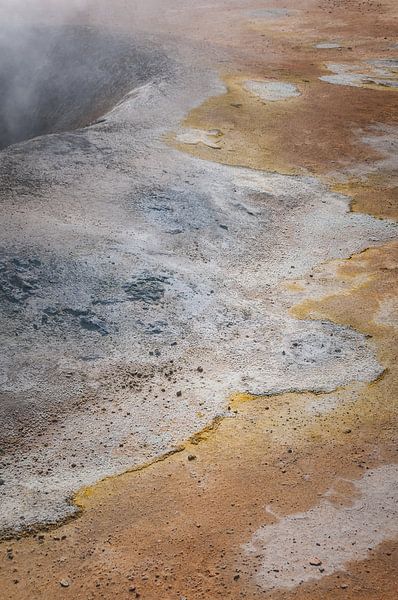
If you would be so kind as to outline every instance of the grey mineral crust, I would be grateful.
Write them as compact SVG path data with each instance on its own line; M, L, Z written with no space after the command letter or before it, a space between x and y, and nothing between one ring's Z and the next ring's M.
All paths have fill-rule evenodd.
M371 342L353 330L321 321L299 321L288 315L289 301L278 288L287 279L303 275L324 261L347 256L375 243L393 238L393 224L349 211L347 198L332 193L314 178L284 176L225 166L194 159L169 147L163 140L164 133L177 129L187 110L208 96L224 92L217 74L201 66L198 50L171 45L164 50L173 69L138 86L96 125L84 129L48 135L7 148L0 155L0 184L2 233L0 251L1 342L3 350L0 358L1 408L1 529L10 532L63 518L75 510L68 500L80 487L145 462L173 448L219 415L227 415L228 396L235 391L272 394L290 390L329 390L352 381L370 381L381 373Z

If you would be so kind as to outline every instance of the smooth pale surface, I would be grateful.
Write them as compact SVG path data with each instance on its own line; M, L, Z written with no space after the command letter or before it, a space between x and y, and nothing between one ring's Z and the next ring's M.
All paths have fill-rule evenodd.
M261 559L262 565L257 575L257 581L265 589L276 587L292 588L303 582L322 578L345 568L350 561L358 561L367 557L369 551L385 540L394 538L398 533L398 490L396 485L398 469L394 464L368 472L361 480L353 483L336 480L336 489L330 489L319 505L305 512L290 515L279 520L274 524L262 527L254 535L250 544L246 545L246 551ZM347 499L337 491L342 482L352 486L354 499L351 504L347 505ZM276 517L275 511L267 509Z
M245 88L250 92L254 94L264 101L277 101L300 96L300 92L295 84L279 81L247 81L245 84Z

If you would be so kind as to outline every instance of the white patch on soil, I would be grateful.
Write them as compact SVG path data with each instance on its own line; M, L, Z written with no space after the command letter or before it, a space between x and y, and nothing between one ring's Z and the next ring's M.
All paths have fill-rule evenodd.
M338 49L342 47L339 43L335 42L321 42L314 45L314 47L318 49Z
M282 518L275 524L262 526L254 535L250 543L245 546L246 553L261 560L256 577L258 582L264 589L277 588L293 588L303 582L319 579L346 568L349 562L365 559L369 551L384 541L395 537L398 533L398 488L396 484L398 476L398 465L389 465L370 471L360 480L354 483L355 498L348 507L346 498L338 490L340 479L326 494L320 505L305 512L295 514ZM335 498L333 502L327 498Z
M397 72L398 61L393 59L385 60L381 60L366 61L362 65L334 63L329 63L325 66L334 74L321 76L320 80L330 83L340 85L345 85L355 87L362 87L371 85L376 86L398 89Z
M246 11L246 13L250 17L257 19L277 19L286 17L298 11L290 10L286 8L266 8L264 9L257 9Z
M289 98L297 97L301 95L296 85L290 83L278 81L264 81L250 80L245 82L245 89L257 96L264 101L276 101L285 100Z
M176 140L185 144L190 145L197 145L202 144L211 148L216 149L221 149L220 139L224 134L218 129L214 129L206 131L201 130L197 129L186 129L180 133L176 136Z

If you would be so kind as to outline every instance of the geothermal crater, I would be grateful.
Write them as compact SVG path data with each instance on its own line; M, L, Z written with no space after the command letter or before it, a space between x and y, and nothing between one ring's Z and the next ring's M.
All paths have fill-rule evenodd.
M136 41L129 36L104 31L97 28L72 25L60 27L6 27L4 22L0 34L0 149L12 144L38 136L79 128L91 124L119 101L130 90L160 75L165 68L165 59L141 42Z
M8 3L12 12L0 28L0 596L12 600L379 600L398 599L397 489L398 344L397 335L398 256L397 229L397 13L394 1L318 0L228 0L0 0L0 16ZM6 27L18 6L19 26ZM43 10L32 21L31 6Z

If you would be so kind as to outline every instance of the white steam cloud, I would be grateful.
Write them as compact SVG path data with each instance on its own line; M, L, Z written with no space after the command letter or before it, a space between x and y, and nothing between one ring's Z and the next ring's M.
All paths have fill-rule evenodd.
M112 2L88 0L0 0L0 149L8 145L46 133L63 131L89 124L95 120L136 83L145 79L145 55L135 42L131 34L113 32L111 27L100 27L94 23L108 23L107 16L115 7ZM129 15L132 9L129 3Z

